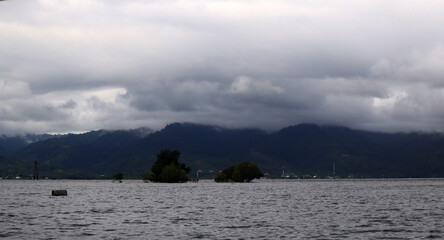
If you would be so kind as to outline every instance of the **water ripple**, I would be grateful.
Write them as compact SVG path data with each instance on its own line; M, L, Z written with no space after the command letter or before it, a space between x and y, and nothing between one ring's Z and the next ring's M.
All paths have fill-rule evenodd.
M410 179L406 180L388 180L280 181L269 181L247 184L228 183L218 184L211 181L202 181L198 183L176 184L154 184L137 181L125 181L120 184L109 181L0 181L1 192L0 199L0 238L73 239L226 239L361 239L437 239L444 238L444 224L442 220L444 216L444 180L422 179ZM51 197L50 192L54 189L68 189L68 196L60 197Z

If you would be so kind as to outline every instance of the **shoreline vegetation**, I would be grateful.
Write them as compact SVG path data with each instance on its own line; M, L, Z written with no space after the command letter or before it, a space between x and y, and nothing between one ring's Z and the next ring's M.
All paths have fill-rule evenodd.
M198 182L198 178L189 179L188 174L191 169L184 164L179 162L180 152L176 150L163 149L158 155L155 163L149 172L148 170L141 174L142 180L146 182L175 183L184 183L189 181ZM248 161L240 162L225 169L218 174L215 178L215 182L250 182L254 179L262 178L264 175L255 163ZM123 178L123 173L118 173L112 176L114 180L117 177L121 177L119 180Z
M350 175L343 177L335 175L335 165L333 162L333 174L297 174L283 170L280 177L271 176L267 173L262 173L257 164L251 161L247 161L239 162L229 167L219 171L217 175L201 177L198 177L200 170L197 171L197 176L193 178L189 178L191 168L178 161L181 153L176 150L163 149L156 157L156 161L150 170L144 171L139 178L132 176L125 178L127 180L142 180L147 183L175 183L198 182L201 180L207 180L219 183L249 183L256 179L281 180L289 179L296 180L325 180L340 179L344 180L361 179L363 180L368 179L443 179L444 177L388 177L360 176ZM109 176L105 175L97 175L94 177L73 177L75 178L64 177L56 178L43 176L40 180L109 180L110 178L115 182L123 183L124 175L121 171ZM36 180L30 175L24 176L0 176L0 180Z

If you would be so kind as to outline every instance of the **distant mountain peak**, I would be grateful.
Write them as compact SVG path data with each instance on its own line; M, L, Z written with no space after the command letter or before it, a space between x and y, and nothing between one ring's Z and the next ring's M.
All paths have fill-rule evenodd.
M142 128L138 128L129 130L129 132L130 132L141 138L145 137L152 133L153 131L152 129L145 127L140 127Z

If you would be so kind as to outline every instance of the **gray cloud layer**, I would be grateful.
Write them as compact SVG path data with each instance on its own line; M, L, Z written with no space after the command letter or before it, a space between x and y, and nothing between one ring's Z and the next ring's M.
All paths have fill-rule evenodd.
M439 29L444 23L444 3L440 1L400 1L226 1L208 0L186 1L106 1L102 0L66 1L41 0L37 1L5 1L0 3L0 133L9 134L28 132L67 132L106 128L130 128L144 126L159 128L170 122L185 121L233 127L258 127L269 130L302 122L343 125L355 128L383 131L444 131L444 32Z

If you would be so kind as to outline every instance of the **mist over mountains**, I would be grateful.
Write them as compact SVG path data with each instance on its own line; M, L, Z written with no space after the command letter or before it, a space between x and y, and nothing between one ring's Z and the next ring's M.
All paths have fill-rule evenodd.
M335 163L336 175L343 177L352 175L358 177L444 177L444 136L436 133L380 133L355 130L343 127L302 124L288 127L275 132L269 133L256 129L227 129L213 126L184 123L173 123L159 131L153 132L148 129L122 130L113 131L101 130L81 134L29 136L25 137L0 137L0 176L28 176L32 174L34 161L38 161L41 176L55 178L84 178L107 177L120 170L128 177L138 178L143 171L150 169L155 160L156 154L163 149L176 149L182 153L180 160L190 166L194 175L197 170L202 170L201 176L210 177L220 170L240 161L247 160L256 162L263 172L267 172L277 178L282 171L323 176L332 174L332 167Z

